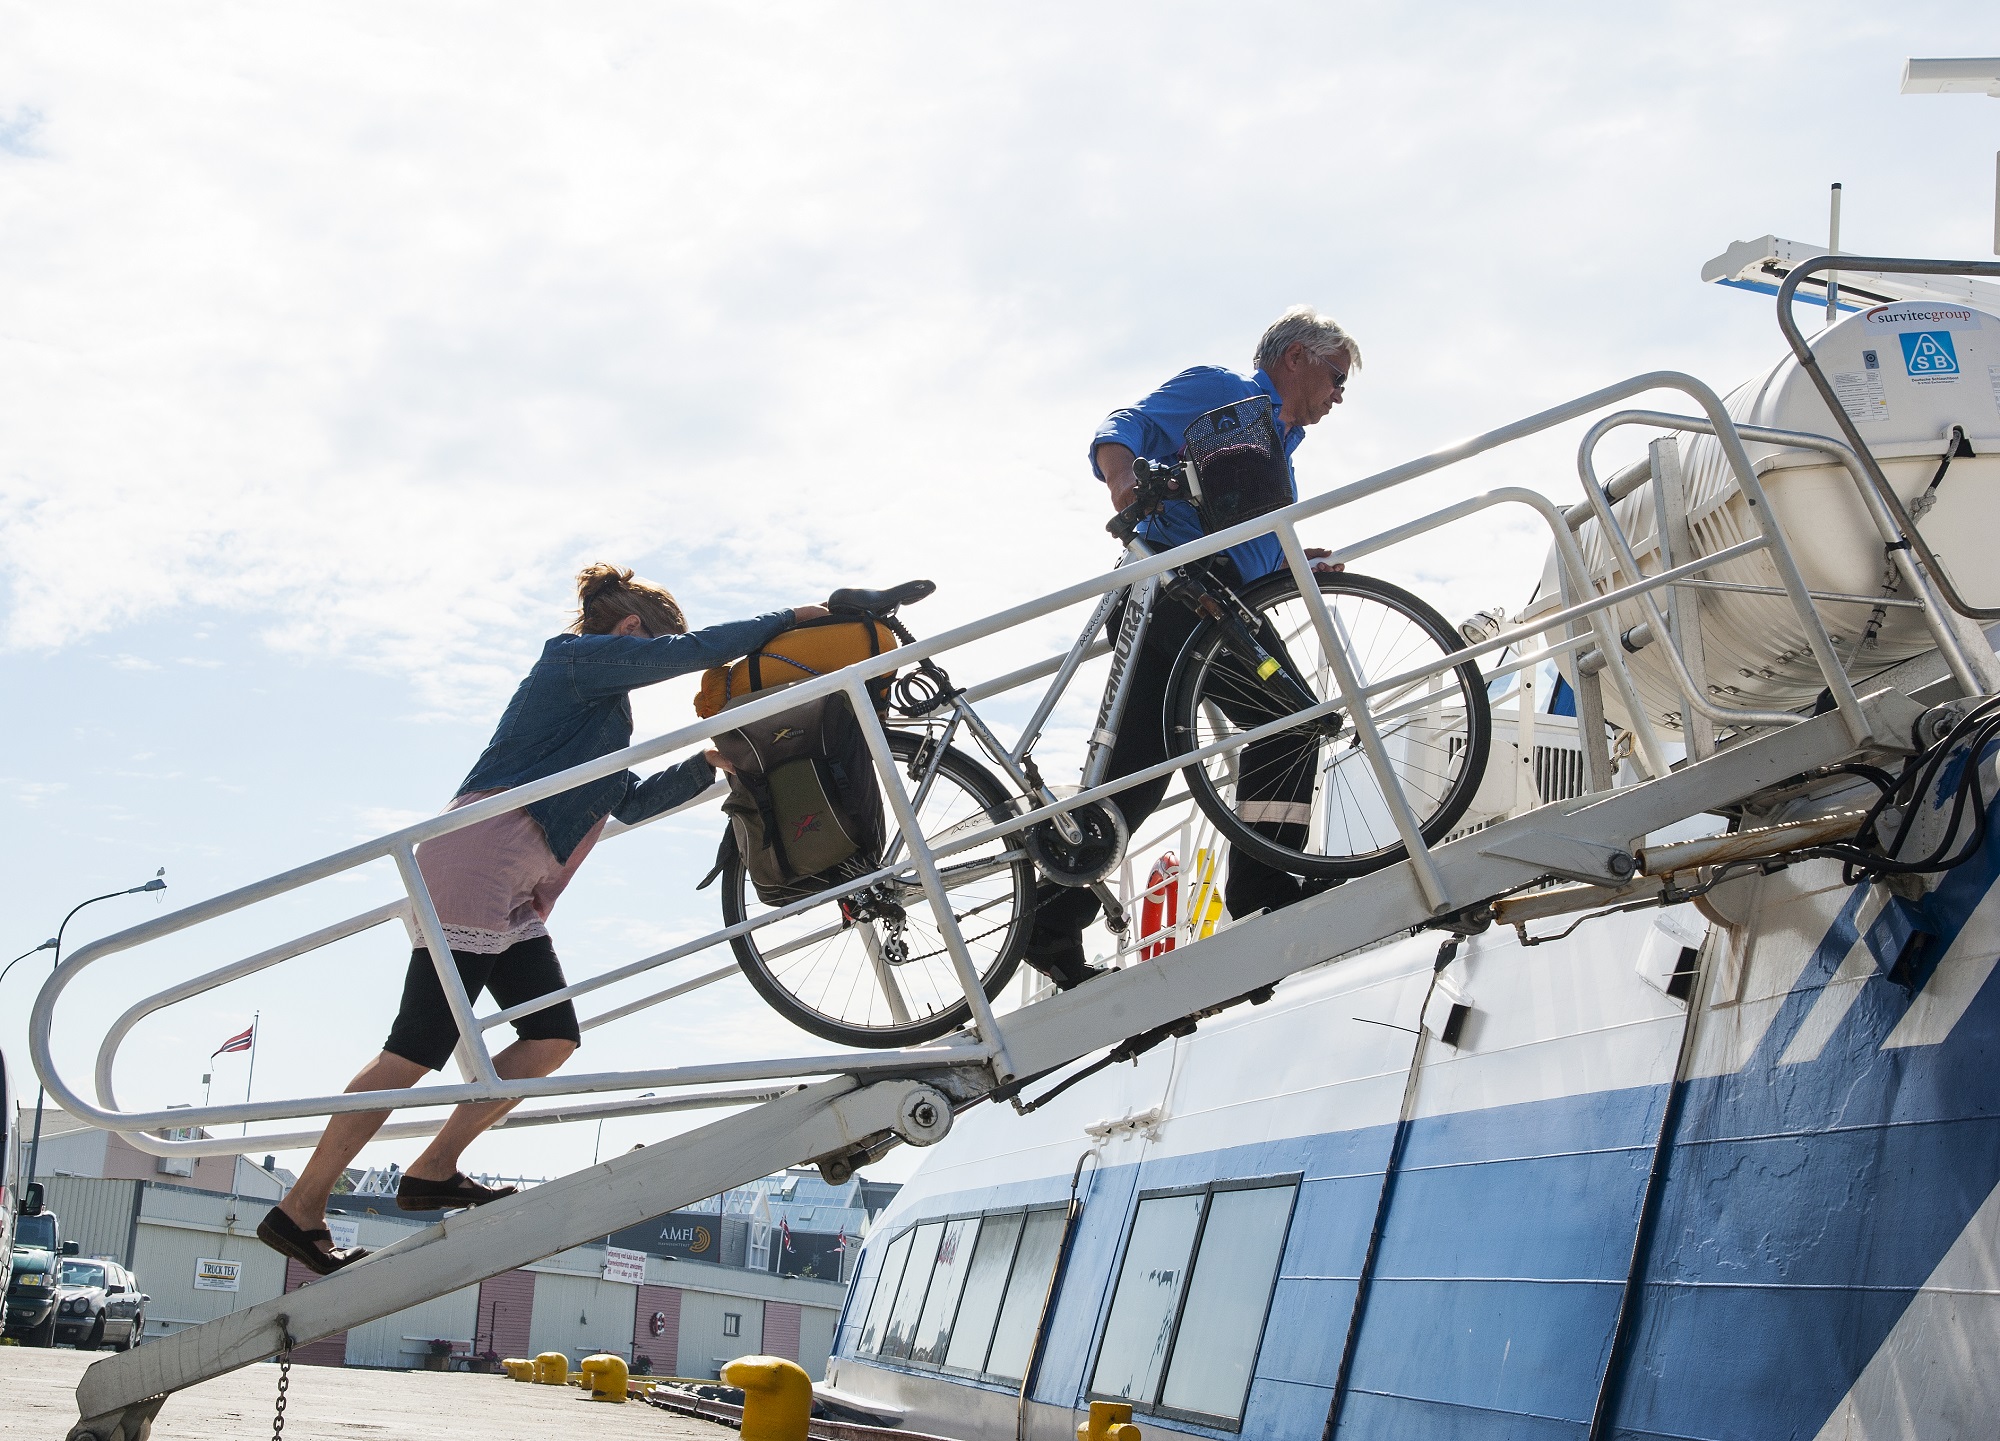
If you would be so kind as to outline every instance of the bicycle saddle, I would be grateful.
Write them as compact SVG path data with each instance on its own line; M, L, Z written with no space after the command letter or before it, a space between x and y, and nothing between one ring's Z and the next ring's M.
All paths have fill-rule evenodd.
M830 611L863 615L879 619L891 615L902 605L918 602L935 592L936 584L929 580L914 580L886 590L844 588L833 591L826 603Z

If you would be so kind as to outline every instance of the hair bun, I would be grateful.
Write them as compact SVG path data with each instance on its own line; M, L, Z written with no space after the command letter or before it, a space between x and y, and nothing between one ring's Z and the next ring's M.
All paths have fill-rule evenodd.
M577 575L577 591L580 607L587 607L599 596L626 589L634 577L634 571L629 568L620 568L608 563L598 562L585 568Z

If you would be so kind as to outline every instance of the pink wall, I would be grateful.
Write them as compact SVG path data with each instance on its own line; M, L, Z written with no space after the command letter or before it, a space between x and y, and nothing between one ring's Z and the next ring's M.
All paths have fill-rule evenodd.
M503 1358L529 1358L530 1331L535 1285L534 1273L517 1269L488 1278L480 1283L475 1328L476 1338L475 1351L490 1349Z
M799 1304L771 1301L764 1305L763 1354L796 1361L799 1357L801 1318L801 1308Z
M635 1308L633 1355L645 1354L652 1360L654 1374L669 1375L678 1373L678 1358L681 1291L675 1287L647 1284L639 1287ZM661 1334L653 1335L652 1321L656 1313L663 1317Z
M192 1167L193 1177L165 1175L158 1168L158 1158L137 1149L122 1137L113 1133L107 1135L103 1171L104 1177L152 1181L223 1193L230 1192L234 1179L236 1159L233 1155L196 1158Z

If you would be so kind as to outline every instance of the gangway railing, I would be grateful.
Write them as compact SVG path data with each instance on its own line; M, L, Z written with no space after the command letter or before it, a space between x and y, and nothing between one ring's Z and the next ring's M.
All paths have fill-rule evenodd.
M1514 669L1588 646L1605 659L1594 674L1577 667L1591 792L1609 789L1612 771L1603 751L1601 685L1608 680L1620 694L1646 775L1666 776L1669 760L1641 704L1612 623L1616 609L1758 550L1770 554L1851 745L1867 743L1871 726L1823 626L1735 425L1715 392L1691 376L1666 371L1643 374L1162 554L1141 560L823 677L811 679L595 761L457 809L110 936L78 951L43 986L30 1022L35 1064L58 1102L85 1121L127 1134L136 1146L162 1155L240 1149L243 1140L168 1140L149 1132L474 1101L532 1099L654 1089L651 1105L593 1099L521 1117L526 1122L752 1102L768 1092L695 1090L826 1076L867 1077L976 1066L1001 1085L1023 1073L1005 1025L994 1014L951 908L940 861L1337 709L1348 716L1407 850L1418 903L1405 924L1418 924L1484 900L1445 882L1366 704L1511 648ZM715 734L837 692L852 701L908 847L905 857L850 882L580 981L524 1005L478 1016L466 994L414 855L418 845L608 775L704 743ZM1334 677L1334 694L1320 704L1128 775L934 840L920 834L864 679L992 638L1257 536L1275 532ZM1512 485L1477 495L1335 550L1332 560L1346 564L1502 506L1526 509L1549 531L1563 592L1561 608L1389 676L1361 677L1312 576L1299 525L1644 393L1678 390L1697 404L1752 507L1760 532L1738 544L1643 575L1634 562L1615 586L1591 577L1564 511L1540 492ZM640 976L889 876L912 873L932 907L972 1019L963 1033L931 1045L509 1080L498 1077L484 1033L503 1021ZM122 1110L113 1081L118 1046L142 1019L162 1009L393 921L428 948L462 1037L462 1081L409 1088L189 1107ZM103 960L383 860L393 862L404 892L400 898L161 990L130 1007L107 1032L98 1050L93 1101L55 1065L50 1039L59 1000L80 974ZM1746 730L1800 725L1801 715L1716 708L1699 697L1670 637L1665 641L1692 706ZM636 1014L734 972L726 966L584 1020L592 1028ZM1630 548L1586 466L1585 499L1626 556ZM1052 659L973 689L988 695L1057 669ZM301 1132L255 1142L290 1145L310 1138ZM420 1134L421 1121L400 1123L397 1134Z

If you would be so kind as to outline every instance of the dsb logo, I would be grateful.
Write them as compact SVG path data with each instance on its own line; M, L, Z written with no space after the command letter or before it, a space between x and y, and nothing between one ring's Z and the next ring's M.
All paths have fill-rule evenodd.
M1960 369L1951 334L1947 331L1904 332L1899 336L1907 373L1913 378L1958 376Z

